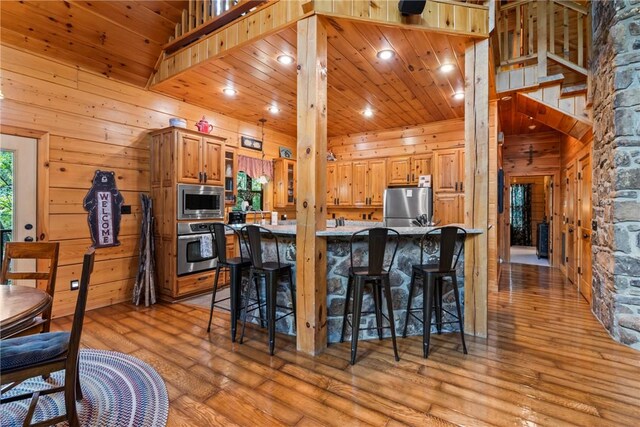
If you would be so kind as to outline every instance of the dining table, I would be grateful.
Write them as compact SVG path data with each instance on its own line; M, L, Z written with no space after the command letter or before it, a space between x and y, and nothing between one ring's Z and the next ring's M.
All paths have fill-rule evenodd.
M0 338L5 338L34 326L41 322L38 318L39 315L49 308L52 303L52 298L46 291L36 288L27 286L13 285L0 285Z

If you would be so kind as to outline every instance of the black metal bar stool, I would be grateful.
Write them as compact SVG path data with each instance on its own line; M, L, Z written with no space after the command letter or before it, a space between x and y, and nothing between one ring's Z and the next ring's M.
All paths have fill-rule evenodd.
M459 291L457 286L456 267L463 248L466 237L465 229L453 227L443 227L431 230L422 236L420 242L420 263L412 266L412 277L408 297L408 303L403 334L406 338L409 315L423 322L423 357L428 358L433 309L435 304L435 323L439 334L441 333L443 324L458 323L460 328L460 332L464 354L468 354L465 342ZM444 279L447 277L451 279L456 306L457 316L443 309L442 301L444 288ZM429 264L424 262L425 251L427 240L434 238L439 235L439 242L440 256L437 264ZM422 281L423 291L423 308L411 308L415 283L418 278ZM453 321L443 322L442 317L443 311L456 319ZM416 311L422 311L423 315L422 319L415 314Z
M240 343L243 342L247 316L249 311L261 310L264 305L267 310L267 322L270 354L274 355L275 339L275 325L278 320L293 314L295 324L296 308L295 293L292 270L292 265L280 262L278 241L275 235L266 228L254 225L242 227L241 232L243 238L247 242L251 263L249 284L244 299L244 306L243 323ZM288 278L292 304L291 308L277 305L277 286L278 278L285 274ZM263 261L262 241L263 237L274 240L276 250L276 261ZM261 303L259 293L259 281L261 277L265 277L266 289L266 302ZM251 309L249 306L249 293L251 284L255 284L257 303ZM276 308L291 310L276 319ZM260 317L262 324L262 313Z
M249 271L251 264L248 258L243 257L240 235L237 230L223 223L214 223L209 227L213 235L215 247L218 258L213 288L209 320L207 332L210 332L210 330L214 305L230 299L231 340L235 343L236 335L236 326L240 309L240 300L243 272ZM224 269L229 271L230 275L230 295L229 297L216 300L216 296L218 287L220 271ZM230 230L238 239L240 257L227 258L226 253L226 230Z
M370 228L352 234L350 241L350 256L351 266L349 270L346 298L340 342L344 342L348 314L349 300L352 294L352 319L350 323L352 328L351 351L351 365L355 364L359 332L363 330L377 329L380 341L382 338L382 330L388 327L391 331L395 360L399 362L396 340L393 306L390 285L389 272L395 258L399 242L399 233L395 230L388 228ZM354 265L354 242L365 238L367 235L368 251L368 264L358 266ZM373 312L362 312L365 283L371 283L375 308ZM370 314L375 312L376 318L376 328L360 328L361 314ZM385 261L385 257L389 235L393 235L392 254L387 265ZM388 315L384 315L382 311L382 290L386 300ZM387 320L389 326L383 327L382 318Z

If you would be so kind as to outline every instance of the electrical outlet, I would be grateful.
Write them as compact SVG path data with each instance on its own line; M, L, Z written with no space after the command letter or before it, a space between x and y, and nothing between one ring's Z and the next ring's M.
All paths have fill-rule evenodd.
M75 279L74 279L70 281L70 288L73 292L73 290L77 290L79 287L79 280Z

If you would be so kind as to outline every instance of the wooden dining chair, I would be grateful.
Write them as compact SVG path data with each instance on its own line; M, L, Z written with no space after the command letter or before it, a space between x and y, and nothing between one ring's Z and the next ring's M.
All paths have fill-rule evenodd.
M5 284L9 280L46 280L46 292L53 298L54 296L58 261L59 247L59 242L7 242L5 250L5 257L2 264L2 269L0 275L0 283ZM43 332L49 332L50 328L51 312L52 304L34 322L14 331L8 333L3 333L2 339L20 334ZM48 260L48 271L38 271L37 266L35 271L26 272L20 271L9 271L9 267L12 261L22 259Z
M67 420L71 427L79 426L75 402L82 399L82 393L80 387L78 366L80 342L90 280L94 262L94 251L92 247L84 256L81 278L71 332L51 332L17 337L2 340L2 351L0 355L0 369L2 373L1 381L3 386L2 393L0 397L0 404L22 400L31 397L31 401L24 425L29 426L48 426ZM8 397L4 397L6 392L27 379L38 376L46 376L61 369L65 369L65 381L64 386ZM51 419L31 424L31 420L34 414L39 396L58 392L64 392L66 413Z

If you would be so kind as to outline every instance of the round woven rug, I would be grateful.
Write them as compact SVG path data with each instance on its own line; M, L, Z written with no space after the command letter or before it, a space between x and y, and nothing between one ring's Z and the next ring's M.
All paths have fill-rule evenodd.
M89 349L82 349L80 353L80 380L84 399L77 403L79 421L82 426L118 427L123 426L150 427L165 426L168 414L168 396L163 379L150 365L134 357L117 352ZM65 413L63 393L40 397L32 422L44 420ZM26 399L21 401L0 405L0 423L3 427L12 426L21 426L26 416L30 400ZM7 396L49 388L53 388L64 384L64 371L57 371L46 381L39 377L29 379L6 394ZM61 422L60 426L69 425Z

